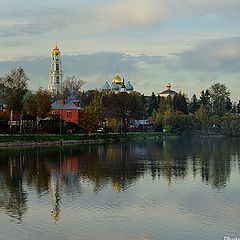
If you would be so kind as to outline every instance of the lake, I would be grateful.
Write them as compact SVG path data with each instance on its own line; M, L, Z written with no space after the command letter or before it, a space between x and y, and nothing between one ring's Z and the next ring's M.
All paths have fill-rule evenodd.
M60 147L13 149L0 149L0 239L7 240L38 240L42 239L61 240L108 240L172 240L187 239L201 240L205 239L220 240L227 236L240 238L240 139L234 138L184 138L161 140L95 145L80 145Z

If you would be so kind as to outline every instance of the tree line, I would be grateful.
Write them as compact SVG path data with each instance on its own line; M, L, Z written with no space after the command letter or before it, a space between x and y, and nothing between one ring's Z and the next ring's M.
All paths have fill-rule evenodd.
M104 92L95 90L82 91L83 81L75 77L67 77L63 82L63 90L61 95L54 96L45 89L40 88L35 91L30 91L28 87L28 78L23 68L21 68L11 70L10 73L0 77L0 98L7 106L7 110L21 115L24 112L37 119L42 119L49 116L50 108L52 102L63 97L66 98L74 92L79 93L80 101L82 101L82 111L80 111L79 126L87 133L94 133L105 121L111 131L121 131L126 132L130 130L132 119L149 119L152 124L152 130L157 131L164 131L176 133L187 133L199 131L210 132L220 132L232 135L236 135L240 134L240 101L234 104L230 97L230 92L224 84L216 83L212 85L209 89L202 90L199 97L195 94L189 100L183 92L179 92L173 96L161 97L153 92L151 96L145 96L139 92L123 93Z
M170 132L175 132L179 133L186 132L202 131L209 132L220 132L232 135L238 135L240 132L240 116L239 118L240 110L240 100L237 104L232 101L230 97L230 92L225 85L226 84L215 83L208 89L201 91L199 98L194 94L191 99L192 100L187 99L184 93L180 92L172 97L162 98L164 97L156 97L153 92L149 102L148 113L155 121L156 126L160 129Z

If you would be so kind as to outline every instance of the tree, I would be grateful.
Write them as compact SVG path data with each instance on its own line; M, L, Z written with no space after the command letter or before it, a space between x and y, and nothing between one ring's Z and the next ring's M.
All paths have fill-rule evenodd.
M210 98L210 93L208 89L205 91L203 90L201 93L200 97L200 101L199 102L201 106L202 104L205 108L209 109L211 105Z
M237 105L237 114L240 114L240 99Z
M233 104L230 98L231 97L227 97L226 101L225 102L225 107L227 112L230 112L232 110L233 106Z
M165 130L170 131L171 131L170 121L174 115L173 106L169 104L167 104L166 107L166 109L163 114L163 123Z
M39 88L36 92L32 93L26 100L24 108L25 111L29 113L32 117L41 118L45 118L48 114L50 110L51 102L51 93L46 90L44 90L41 88Z
M204 129L207 129L209 124L209 112L207 108L202 105L201 105L199 109L195 112L195 118L201 123L201 127Z
M236 114L237 114L237 104L235 101L232 105L232 108L230 112Z
M154 116L157 129L163 129L163 125L168 132L169 128L169 124L168 126L169 119L170 119L173 117L174 113L173 102L171 97L170 96L166 98L162 97L160 99L160 103L158 109L155 114L155 116Z
M82 88L82 86L86 83L83 80L79 79L78 80L76 76L67 76L65 80L63 82L63 87L62 85L63 91L63 92L65 96L66 97L70 96L72 93L76 91L76 92L80 92Z
M177 112L181 112L185 114L189 113L188 112L188 107L185 95L184 94L180 92L180 93L174 95L173 101L174 107L174 111Z
M18 113L22 111L23 104L24 102L24 98L28 90L27 88L27 84L28 78L23 68L19 67L21 68L16 69L12 69L10 73L2 77L0 77L0 83L3 101L5 102L7 106L10 111L18 112Z
M195 93L192 97L191 102L189 106L189 112L193 114L194 114L199 107L198 99L197 98Z
M102 106L102 97L100 93L96 91L91 102L84 108L80 116L80 120L79 125L83 128L84 128L87 133L89 134L95 132L99 126L101 122L103 117Z
M173 110L173 104L172 99L170 96L166 98L164 97L160 97L159 102L159 106L157 112L158 114L163 115L166 110L171 108L172 112Z
M122 127L123 132L127 132L129 124L130 118L134 118L137 119L141 118L145 116L145 108L141 94L135 93L120 93L116 94L112 93L104 96L104 109L105 115L108 119L109 118L115 117L118 121Z
M236 136L240 134L240 117L235 114L225 114L221 119L221 127L223 132L228 135L232 136Z
M227 88L224 84L216 83L217 84L213 84L210 88L210 94L212 105L212 111L216 114L220 115L221 117L227 111L226 106L227 99L229 98L230 94L229 90Z
M194 130L195 128L195 123L194 118L192 115L188 115L181 113L180 114L176 114L172 117L168 119L169 130L170 132L181 133L186 132L188 133Z
M151 116L154 110L157 110L158 106L158 101L156 96L154 92L152 92L152 94L149 100L148 108L147 113L148 111L148 116Z

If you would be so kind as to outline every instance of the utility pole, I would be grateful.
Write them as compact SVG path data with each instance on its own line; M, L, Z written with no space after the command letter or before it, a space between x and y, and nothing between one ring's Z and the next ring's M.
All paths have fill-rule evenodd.
M22 111L20 115L20 119L19 126L20 124L19 128L20 127L19 133L20 132L21 135L22 133L23 128L22 130L23 126L23 113Z
M12 125L13 117L13 110L11 110L10 115L10 129L12 129Z
M63 102L64 101L63 98L64 98L63 94L63 90L62 77L60 80L60 90L61 88L60 97L60 102L61 100L60 109L59 113L60 111L60 136L62 133L62 116Z

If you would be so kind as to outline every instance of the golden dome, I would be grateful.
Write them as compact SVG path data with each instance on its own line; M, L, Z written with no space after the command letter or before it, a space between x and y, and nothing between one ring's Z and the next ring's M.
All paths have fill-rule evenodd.
M58 49L57 44L53 50L52 49L52 54L59 54L60 52L59 47Z
M166 86L167 88L171 88L171 83L167 83Z
M123 79L118 75L120 74L116 74L116 75L112 81L112 83L117 84L122 84L123 83Z

